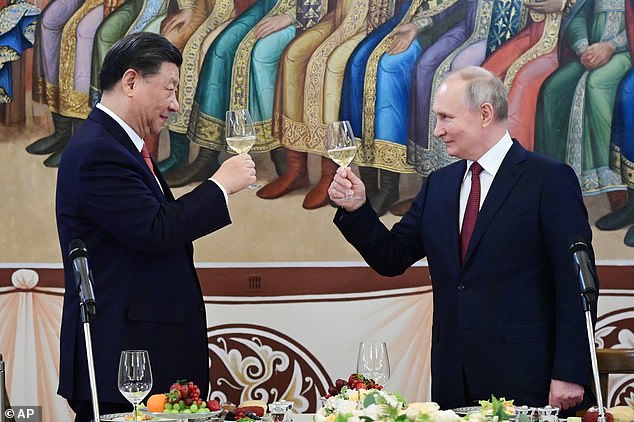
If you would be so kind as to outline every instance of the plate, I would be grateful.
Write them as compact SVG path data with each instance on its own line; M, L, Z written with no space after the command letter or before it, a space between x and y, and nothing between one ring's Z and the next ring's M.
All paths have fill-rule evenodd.
M270 422L270 418L269 414L267 414L265 415L259 419L255 420L258 422ZM225 417L227 414L226 413L221 416L221 417L217 419L217 422L225 422L225 418ZM226 421L227 422L235 422L233 421ZM311 422L312 422L312 416L311 418Z
M479 412L483 409L482 408L481 406L469 406L465 407L461 407L453 409L452 410L459 416L465 416L468 414L475 412ZM512 422L516 420L516 415L512 414L514 415L509 415L509 421Z
M161 413L151 412L145 409L138 409L141 413L163 420L176 421L207 420L217 419L217 415L219 415L222 411L220 410L216 411L212 411L204 413L179 414Z
M129 412L125 412L127 413L118 413L112 414L100 415L100 421L105 422L129 422L132 420L130 419L125 419L126 414L127 415L131 415L133 413ZM177 422L174 420L173 418L173 422ZM139 422L144 422L140 420L139 420Z
M461 407L452 409L456 414L460 416L464 416L469 413L475 412L479 412L482 408L481 406L468 406L466 407Z

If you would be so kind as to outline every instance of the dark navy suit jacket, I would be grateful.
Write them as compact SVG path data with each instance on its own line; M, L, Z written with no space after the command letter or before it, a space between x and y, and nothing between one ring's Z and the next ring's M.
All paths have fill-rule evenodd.
M189 193L175 200L161 174L156 170L162 189L131 140L120 125L100 109L95 108L73 137L65 149L59 169L56 202L57 224L65 272L65 289L61 334L59 395L71 400L91 400L83 327L79 310L79 300L68 255L68 246L72 239L82 239L86 244L93 276L97 309L96 320L91 324L92 340L99 400L105 402L126 402L118 390L117 373L120 351L126 349L148 349L155 382L152 393L167 391L174 381L185 378L192 380L206 393L208 382L208 353L205 309L200 286L194 266L192 241L231 223L222 190L213 182L206 181Z
M577 177L569 166L526 151L515 140L495 177L480 211L464 263L460 259L459 226L459 194L466 167L464 159L437 171L429 176L408 213L390 231L381 223L367 203L354 213L338 210L334 221L344 235L360 252L369 265L381 274L391 276L399 274L423 257L427 257L433 288L432 367L432 399L445 408L477 404L465 402L464 378L474 399L490 399L492 394L514 400L518 404L541 406L548 404L549 383L552 378L587 385L591 384L591 365L579 284L575 274L569 248L571 239L578 236L590 241L591 232Z

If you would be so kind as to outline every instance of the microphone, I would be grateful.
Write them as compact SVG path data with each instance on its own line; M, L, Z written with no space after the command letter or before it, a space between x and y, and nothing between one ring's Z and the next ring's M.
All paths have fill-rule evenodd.
M75 284L80 297L80 303L84 312L83 317L85 322L93 319L96 312L96 305L93 287L92 273L89 269L88 258L88 253L84 242L78 239L73 239L69 245L69 257L72 262Z
M574 238L569 249L569 250L573 257L574 268L579 280L582 295L584 295L590 302L594 301L597 295L596 285L595 281L596 277L593 268L589 254L590 248L581 238Z

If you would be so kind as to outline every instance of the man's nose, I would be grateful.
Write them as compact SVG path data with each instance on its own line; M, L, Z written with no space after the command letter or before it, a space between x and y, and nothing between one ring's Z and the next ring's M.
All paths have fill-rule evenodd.
M440 137L445 134L445 132L441 125L439 121L436 121L436 124L433 133L435 137Z
M172 112L178 112L180 107L177 99L175 97L170 103L169 107L169 111Z

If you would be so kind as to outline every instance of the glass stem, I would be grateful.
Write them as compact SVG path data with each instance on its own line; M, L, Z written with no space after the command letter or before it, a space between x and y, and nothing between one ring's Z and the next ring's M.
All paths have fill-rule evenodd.
M133 409L134 421L137 422L138 420L137 404L133 404Z

